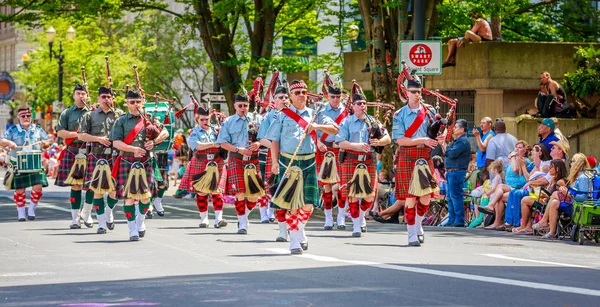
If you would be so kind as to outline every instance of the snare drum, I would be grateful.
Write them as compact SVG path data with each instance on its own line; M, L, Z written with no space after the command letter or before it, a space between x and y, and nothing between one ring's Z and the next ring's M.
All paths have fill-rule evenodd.
M174 138L174 134L175 130L174 128L175 118L173 112L169 110L169 103L165 102L159 102L155 108L155 103L147 103L143 106L145 111L151 118L154 117L161 123L164 123L167 116L169 117L169 124L164 124L164 129L167 129L169 136L162 142L153 147L152 152L168 152L172 147Z
M23 151L17 152L17 169L18 173L36 173L42 171L42 154L40 150L33 150L31 151Z
M156 153L155 153L157 164L159 169L162 170L167 170L168 166L168 153L160 152Z

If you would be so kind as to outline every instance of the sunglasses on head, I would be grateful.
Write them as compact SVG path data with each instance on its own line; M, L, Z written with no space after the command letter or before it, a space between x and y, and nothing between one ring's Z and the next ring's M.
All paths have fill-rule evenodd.
M301 95L305 95L309 92L307 90L304 90L300 91L296 91L292 92L295 93L293 94L297 96Z

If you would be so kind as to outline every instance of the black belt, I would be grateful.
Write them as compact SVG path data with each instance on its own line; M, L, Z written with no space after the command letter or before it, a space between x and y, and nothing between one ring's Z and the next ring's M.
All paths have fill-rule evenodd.
M447 168L446 171L448 172L461 170L466 171L466 169L464 168Z
M90 145L91 153L95 155L102 154L111 154L113 149L111 148L113 147L106 147L98 143L94 143Z
M120 151L119 155L123 157L131 157L135 156L135 153L130 152ZM148 157L150 152L148 151L145 152L147 153L143 156L138 158L144 158Z
M375 157L374 153L370 152L371 153L360 154L360 155L348 152L346 152L345 155L346 158L349 158L364 162L365 161L372 159Z
M335 148L333 147L334 143L333 141L331 142L322 141L322 143L328 147L330 149Z
M258 159L258 155L257 153L253 153L252 156L245 156L239 153L235 152L230 152L229 154L230 158L236 158L243 161L257 160ZM244 158L244 157L248 157L249 158Z
M194 156L196 159L212 161L218 159L222 157L218 151L216 154L203 154L196 152L195 151Z
M86 147L82 147L82 144L84 143L80 143L76 145L69 145L67 146L67 150L73 152L77 152L78 154L79 149L85 148Z

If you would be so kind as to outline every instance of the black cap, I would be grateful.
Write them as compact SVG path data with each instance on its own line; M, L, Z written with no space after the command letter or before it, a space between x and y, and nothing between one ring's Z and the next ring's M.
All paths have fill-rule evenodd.
M366 101L366 100L365 96L364 96L360 94L354 94L353 97L352 103L353 101L353 103L357 101Z
M98 95L109 94L111 94L112 96L111 90L108 88L103 86L98 89Z
M416 78L413 80L408 80L407 87L408 88L422 88L421 82L417 79Z
M287 88L282 86L278 86L275 91L274 95L283 94L289 94L288 90Z
M126 94L126 99L140 99L142 98L139 92L137 91L128 90Z
M237 102L248 102L249 100L248 96L244 94L236 94L234 101Z
M81 84L77 84L74 89L74 91L85 91L85 89Z
M208 116L210 112L210 110L209 109L204 107L205 106L201 106L197 108L196 113L196 114L201 115Z
M328 93L331 94L341 95L341 88L336 86L328 86Z

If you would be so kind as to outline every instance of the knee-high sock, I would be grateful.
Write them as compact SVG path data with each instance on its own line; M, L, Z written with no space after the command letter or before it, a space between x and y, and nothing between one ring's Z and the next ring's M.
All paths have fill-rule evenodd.
M89 190L85 191L85 203L89 204L93 204L94 198L94 192L92 190Z
M109 196L107 198L107 209L106 219L108 223L113 223L114 221L113 210L116 205L118 201L117 199L114 199Z
M346 199L344 199L340 197L339 197L337 202L338 208L344 209L345 207L345 205Z
M340 198L338 198L338 207L337 222L338 226L345 226L345 201L347 200Z
M239 216L245 216L246 212L246 205L245 200L236 200L235 203L236 214Z
M330 192L323 192L322 197L323 195L323 203L324 209L328 210L332 209L333 205L332 200L333 202L332 196L333 198L333 194L330 190Z
M148 211L150 206L151 200L147 200L149 201L146 203L139 202L138 209L139 213L136 217L136 224L139 232L140 231L144 231L146 230L145 223L145 215L147 211Z
M256 206L256 202L246 201L246 207L248 211L248 213L253 210Z
M206 195L203 196L198 194L196 196L196 202L198 210L200 213L204 213L208 211L208 196Z
M98 228L106 229L107 228L106 224L105 205L103 197L98 199L94 199L93 202L94 210L96 211L96 215L98 220Z
M18 193L15 191L13 198L15 202L17 207L20 208L25 207L26 201L26 196L25 192L19 193Z
M418 236L419 235L423 235L424 231L422 225L424 217L424 216L427 212L430 206L422 204L419 200L417 203L416 210L416 219L415 224Z
M299 221L305 224L306 224L312 214L313 210L312 206L309 210L306 210L302 208L300 209L298 209L298 217Z
M75 209L79 210L81 207L81 201L82 195L81 191L78 191L71 189L70 193L70 197L71 209Z
M266 208L268 205L270 200L270 196L269 195L265 193L263 196L259 197L258 201L260 209L261 208Z
M162 187L159 186L157 192L157 197L162 199L167 189L164 186Z
M37 205L43 194L43 192L41 191L37 192L39 191L32 190L31 193L31 203Z
M123 208L124 213L127 220L127 224L130 232L129 236L135 236L139 235L139 233L136 224L136 206L134 205L124 205Z
M300 222L298 214L292 214L289 212L287 212L286 217L286 221L288 228L289 231L299 231L298 224L302 222Z
M364 212L371 208L373 201L369 202L363 199L360 204L360 209L363 213Z
M405 213L405 219L408 225L415 225L416 219L415 221L416 210L414 207L412 208L405 207L404 209Z
M224 202L223 195L221 194L214 194L212 197L213 207L214 211L222 211L223 209Z
M286 216L287 210L283 209L278 209L274 212L276 213L276 217L278 221L278 222L283 223L281 222L286 222Z
M358 201L354 202L349 202L349 212L353 220L359 217L360 212L359 203Z

